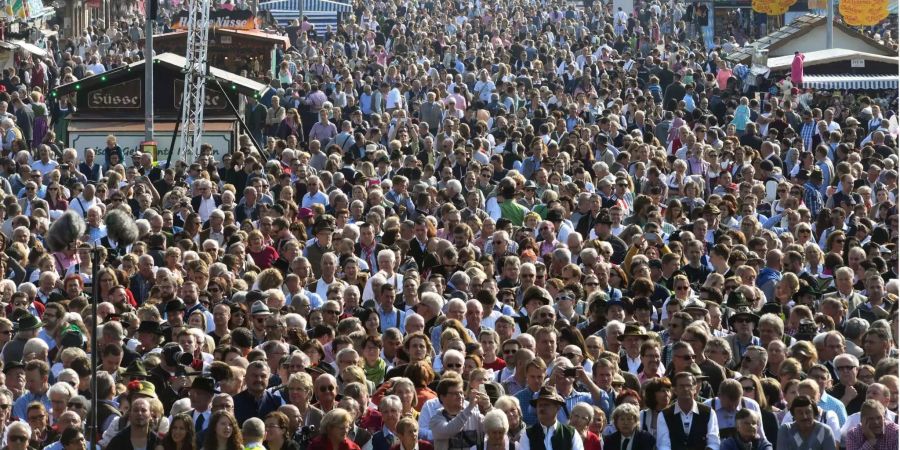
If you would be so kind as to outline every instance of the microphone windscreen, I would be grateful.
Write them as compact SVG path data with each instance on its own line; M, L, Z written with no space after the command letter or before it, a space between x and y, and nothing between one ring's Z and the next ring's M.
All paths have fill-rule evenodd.
M54 252L62 251L82 237L86 232L86 224L81 215L71 210L67 211L52 223L48 231L45 243L50 250Z
M106 214L105 222L107 229L107 234L110 240L114 241L119 246L127 246L132 244L139 238L139 231L135 220L127 213L118 209L112 209Z

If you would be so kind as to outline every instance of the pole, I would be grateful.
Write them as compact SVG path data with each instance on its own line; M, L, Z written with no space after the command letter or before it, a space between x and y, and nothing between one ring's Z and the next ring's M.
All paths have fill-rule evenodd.
M833 32L834 10L834 0L826 0L826 49L833 49Z
M153 115L154 109L154 102L153 98L154 86L153 61L153 23L151 3L159 0L145 0L145 46L144 50L145 68L144 98L145 104L145 141L154 141L154 136L153 132L154 126L154 119Z
M95 246L91 249L92 269L92 294L93 298L91 302L92 318L91 341L91 365L94 370L94 376L91 377L91 400L90 421L91 425L90 436L90 448L93 450L97 448L97 436L100 431L98 421L98 403L97 381L96 374L99 369L99 360L97 339L98 327L97 302L99 295L99 284L97 281L99 276L100 258L101 255L99 247Z

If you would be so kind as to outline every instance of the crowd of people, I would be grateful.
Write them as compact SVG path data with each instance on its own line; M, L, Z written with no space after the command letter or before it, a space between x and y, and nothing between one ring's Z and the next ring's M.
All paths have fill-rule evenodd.
M51 35L48 57L21 57L0 79L0 272L0 361L0 446L5 450L198 450L453 450L608 449L718 450L889 449L898 447L898 140L890 121L898 112L897 91L825 93L804 89L802 54L785 91L758 83L746 66L724 58L741 47L733 34L708 40L705 3L637 1L633 12L603 2L386 0L354 3L354 11L336 27L318 33L306 19L291 28L291 49L277 53L278 70L263 77L271 93L242 105L247 131L234 149L203 147L195 159L166 165L139 151L127 159L114 134L103 149L69 148L66 124L78 106L74 96L49 97L51 89L141 59L141 20L93 26L80 36ZM896 47L889 27L872 37ZM166 1L165 12L184 6Z

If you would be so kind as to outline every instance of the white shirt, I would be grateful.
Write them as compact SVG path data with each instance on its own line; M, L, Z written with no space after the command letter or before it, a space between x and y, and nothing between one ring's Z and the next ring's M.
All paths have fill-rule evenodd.
M715 412L718 424L722 428L736 428L736 413L745 407L749 410L755 411L758 418L761 414L760 407L755 400L747 398L742 398L735 410L728 410L723 407L722 402L717 398L705 400L704 404L711 407ZM758 437L764 437L763 428L758 426Z
M201 196L200 205L198 212L202 221L207 222L211 213L216 207L214 199L211 195L208 199Z
M387 95L385 100L386 104L386 109L397 109L402 107L402 102L403 100L402 95L399 90L395 87L389 91Z
M637 374L638 369L642 362L641 361L640 356L636 357L637 358L632 358L626 354L626 359L628 367L628 372L635 374Z
M663 412L659 412L657 420L657 450L671 450L671 442L670 433ZM709 423L708 422L706 447L714 450L718 450L720 446L719 429L716 414L710 414ZM683 411L677 402L673 410L678 418L688 430L688 434L695 415L699 414L699 409L694 401L690 411Z
M543 428L544 436L544 448L549 449L554 449L553 445L551 444L551 440L560 423L556 422L551 426L549 427L538 424ZM580 434L576 432L573 436L571 445L568 449L575 450L583 450L583 443ZM518 448L523 449L530 449L530 442L527 433L522 433L519 443Z
M424 440L433 441L433 436L430 429L430 421L432 416L433 416L443 407L438 398L433 398L425 402L422 408L418 419L419 423L419 437ZM468 402L464 401L463 407L464 409L468 406Z

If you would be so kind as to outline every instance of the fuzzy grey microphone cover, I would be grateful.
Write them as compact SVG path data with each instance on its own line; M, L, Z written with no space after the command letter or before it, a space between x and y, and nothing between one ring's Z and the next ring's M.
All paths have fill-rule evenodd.
M50 227L48 231L45 243L51 251L56 252L65 250L71 243L75 242L83 236L86 232L86 223L80 214L70 210L66 212L55 221Z
M112 209L106 214L105 222L107 229L107 234L110 240L114 241L118 246L125 247L134 243L139 238L139 231L135 221L128 213L118 209Z

